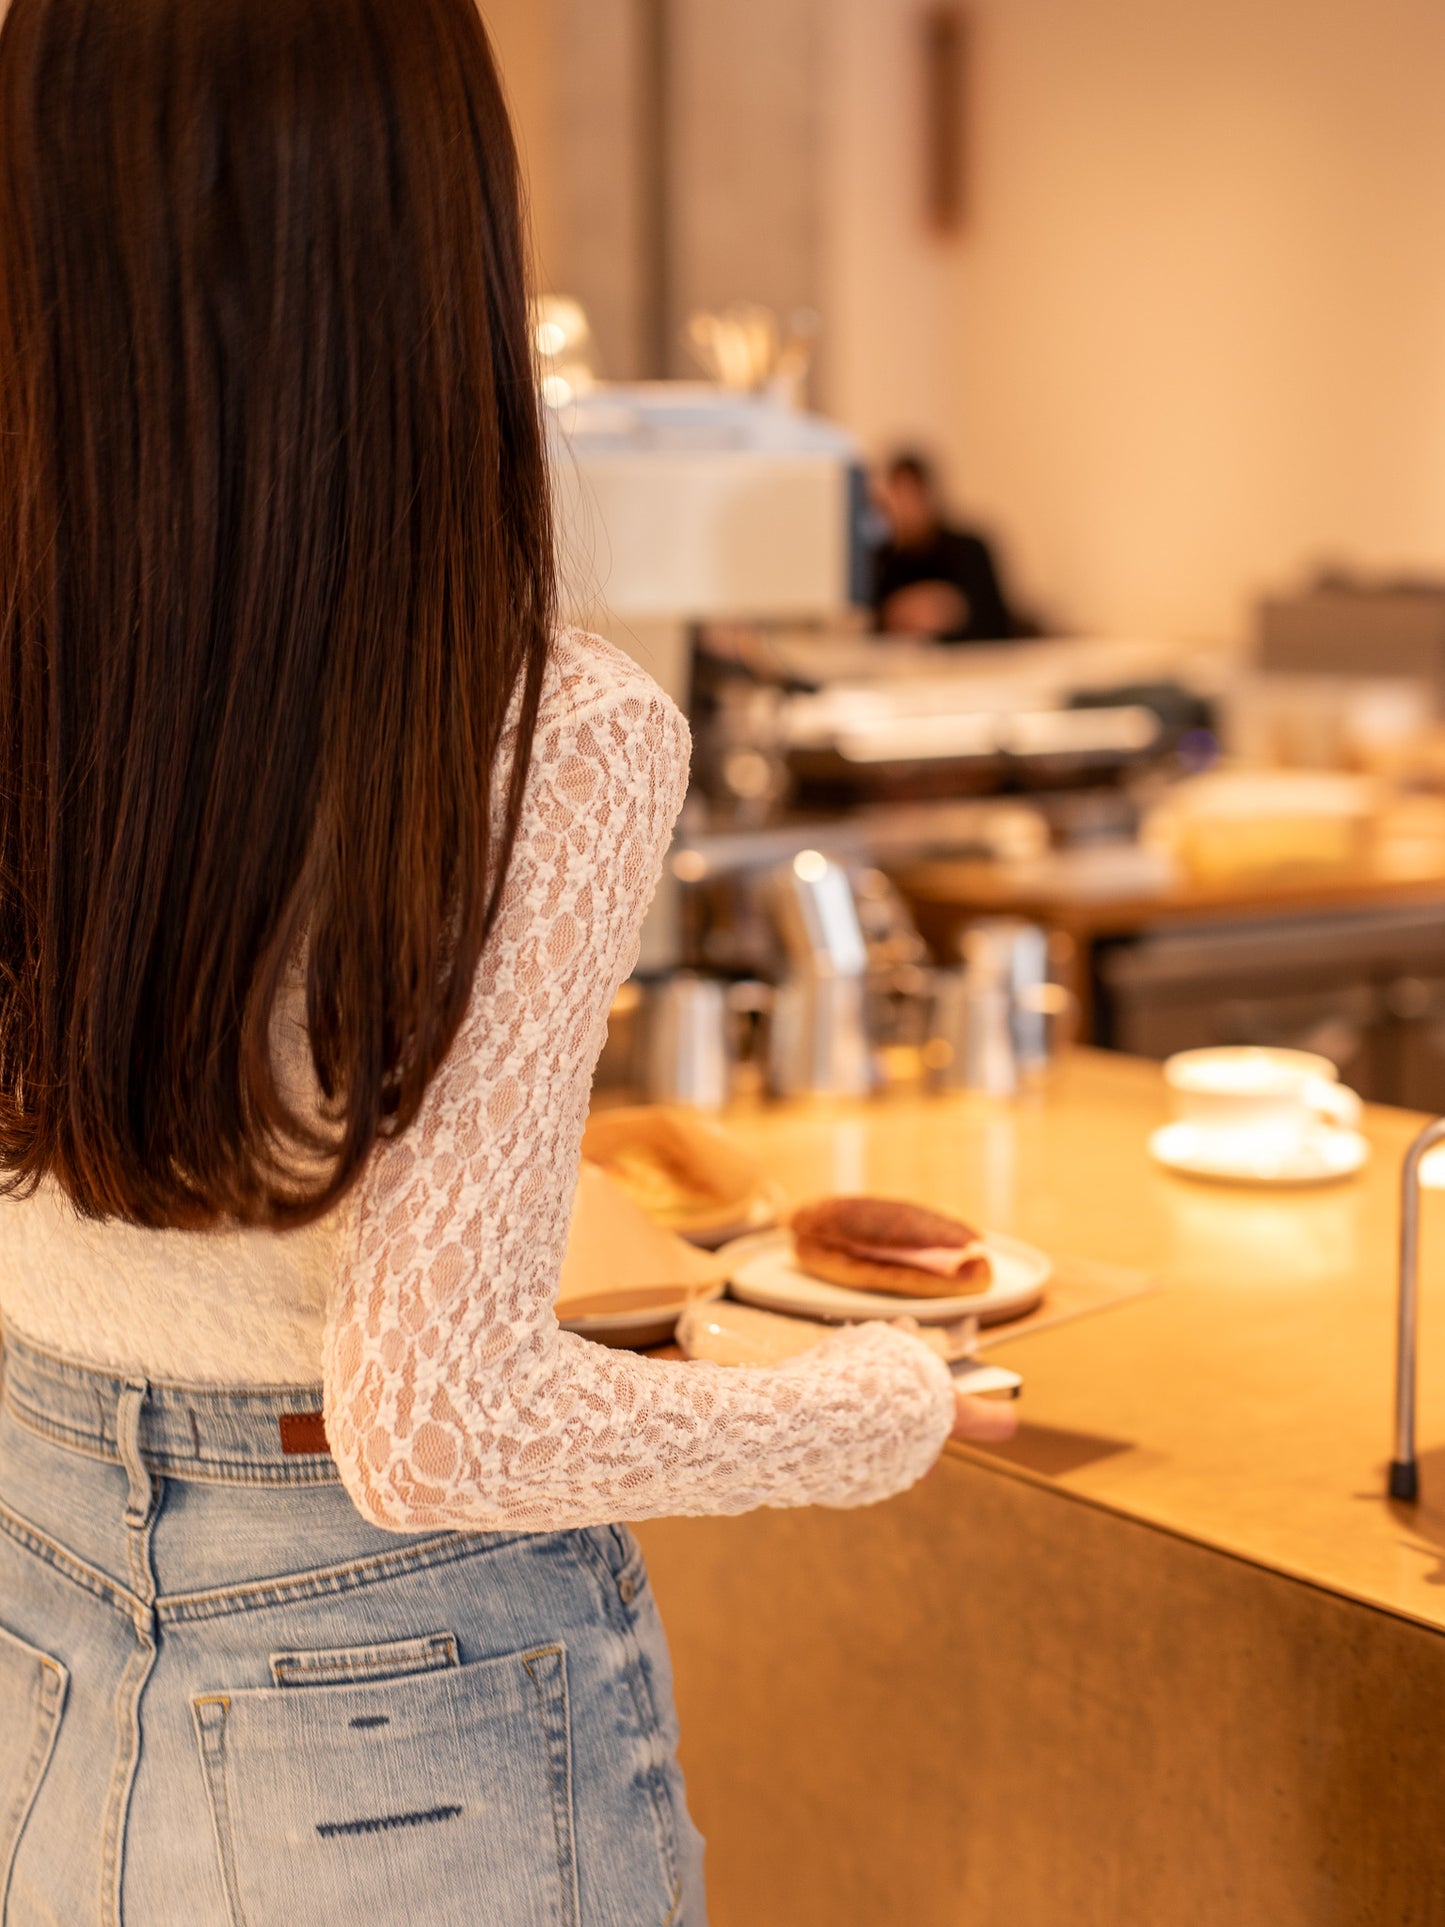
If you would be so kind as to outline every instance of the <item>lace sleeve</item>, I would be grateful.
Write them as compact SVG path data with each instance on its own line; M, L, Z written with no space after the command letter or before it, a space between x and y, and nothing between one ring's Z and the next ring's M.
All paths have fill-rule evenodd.
M751 1370L655 1361L603 1348L559 1330L554 1311L590 1083L614 993L636 958L638 931L687 782L688 735L679 713L627 659L592 639L563 636L556 647L505 904L478 972L465 1025L410 1131L378 1152L361 1182L348 1254L334 1286L325 1342L325 1415L336 1464L359 1511L386 1528L555 1528L671 1514L739 1512L759 1505L866 1504L908 1486L934 1461L949 1430L954 1402L947 1368L918 1341L881 1325L853 1328L777 1369Z

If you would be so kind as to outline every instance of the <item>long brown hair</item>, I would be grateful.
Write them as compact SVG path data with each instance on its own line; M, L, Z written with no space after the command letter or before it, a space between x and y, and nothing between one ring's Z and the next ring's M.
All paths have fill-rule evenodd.
M458 1029L511 857L553 618L552 547L543 443L527 324L522 192L503 96L475 0L13 0L0 33L0 1169L11 1192L52 1176L82 1212L153 1226L302 1222L336 1202L379 1137L405 1129ZM313 1124L278 1079L272 1031L278 998L303 958L309 1043L326 1117Z

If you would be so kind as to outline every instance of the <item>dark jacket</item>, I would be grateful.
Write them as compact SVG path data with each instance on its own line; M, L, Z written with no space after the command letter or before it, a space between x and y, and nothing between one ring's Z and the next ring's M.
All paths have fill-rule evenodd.
M1015 623L1006 604L988 544L982 539L958 529L940 528L923 546L905 548L889 546L880 551L876 567L873 603L881 622L881 612L889 597L899 590L926 582L944 582L958 589L968 604L964 623L941 640L964 642L1009 639L1016 633Z

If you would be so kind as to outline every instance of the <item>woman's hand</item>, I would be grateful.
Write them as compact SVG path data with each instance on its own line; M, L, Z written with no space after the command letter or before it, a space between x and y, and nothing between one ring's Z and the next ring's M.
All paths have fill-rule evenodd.
M950 1435L953 1439L973 1443L1000 1443L1014 1437L1018 1426L1016 1402L968 1396L956 1389L954 1420ZM923 1334L917 1321L910 1317L899 1317L890 1321L895 1328L922 1340Z
M967 1396L956 1390L954 1423L950 1435L953 1439L975 1443L1000 1443L1012 1438L1018 1427L1016 1401Z

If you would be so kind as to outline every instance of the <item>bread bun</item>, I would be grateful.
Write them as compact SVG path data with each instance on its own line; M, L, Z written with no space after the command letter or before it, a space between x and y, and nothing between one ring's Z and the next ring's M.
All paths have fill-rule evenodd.
M809 1239L845 1250L855 1245L910 1248L966 1247L979 1239L977 1230L962 1220L905 1200L866 1196L832 1196L798 1208L791 1220L793 1230Z
M582 1145L583 1157L603 1169L654 1221L684 1236L710 1236L742 1223L764 1187L759 1160L722 1127L678 1106L632 1106L594 1112L587 1122Z
M813 1277L850 1288L898 1296L942 1298L986 1292L993 1280L992 1264L976 1230L959 1219L906 1201L866 1197L833 1197L802 1207L793 1216L791 1227L798 1267Z

